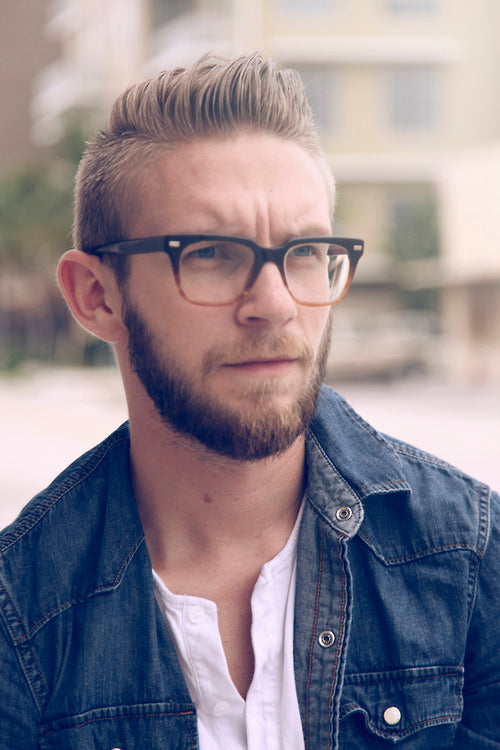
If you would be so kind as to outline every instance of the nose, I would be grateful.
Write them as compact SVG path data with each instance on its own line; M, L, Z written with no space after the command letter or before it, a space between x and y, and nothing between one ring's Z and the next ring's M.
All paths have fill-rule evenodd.
M283 326L297 317L297 306L286 286L278 268L274 263L266 262L262 267L252 287L238 305L237 312L237 319L240 324L253 327L275 326Z

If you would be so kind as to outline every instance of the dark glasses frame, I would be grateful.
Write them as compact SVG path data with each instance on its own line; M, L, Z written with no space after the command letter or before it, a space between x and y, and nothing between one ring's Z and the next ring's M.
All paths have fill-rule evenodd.
M271 248L261 246L247 238L237 236L236 235L210 234L173 234L126 240L96 247L87 252L97 256L107 255L132 255L164 252L170 257L177 289L182 297L193 304L205 306L221 306L233 304L241 299L248 293L255 282L265 262L274 263L278 268L284 284L293 299L299 304L312 307L334 306L344 298L352 282L357 265L364 251L364 240L351 238L319 236L294 238L277 247ZM188 245L206 241L221 241L238 243L246 246L252 250L255 259L253 267L243 291L228 302L199 302L191 300L183 291L180 280L179 262L182 252ZM293 247L320 242L333 245L331 255L347 254L349 258L349 273L345 289L339 298L331 302L314 303L299 301L293 294L289 288L285 273L284 258Z

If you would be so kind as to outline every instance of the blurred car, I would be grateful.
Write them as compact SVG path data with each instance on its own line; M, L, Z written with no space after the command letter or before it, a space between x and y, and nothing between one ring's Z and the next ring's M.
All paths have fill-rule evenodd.
M400 311L377 313L360 310L350 310L344 309L341 316L334 313L334 322L331 347L327 367L327 382L358 379L368 380L373 379L392 379L418 373L439 372L442 347L434 318L430 313L415 311Z

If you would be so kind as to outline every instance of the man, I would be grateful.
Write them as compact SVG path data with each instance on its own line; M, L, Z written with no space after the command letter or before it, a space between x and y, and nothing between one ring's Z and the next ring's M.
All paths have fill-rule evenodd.
M124 383L130 422L80 459L34 499L0 538L0 712L2 749L89 750L95 748L307 750L333 748L500 748L500 680L498 495L436 459L375 432L332 391L321 387L328 347L332 307L346 292L362 250L362 241L331 238L334 189L299 78L255 55L231 61L204 58L191 68L158 75L129 89L115 104L106 130L91 142L76 178L75 248L61 258L58 282L78 323L113 346Z

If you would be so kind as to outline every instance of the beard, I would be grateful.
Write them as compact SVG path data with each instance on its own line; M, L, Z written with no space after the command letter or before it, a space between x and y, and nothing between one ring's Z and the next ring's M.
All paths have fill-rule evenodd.
M314 414L320 390L325 375L331 335L332 319L331 314L322 337L317 358L313 361L310 349L288 334L251 332L244 344L233 346L225 345L209 350L204 358L201 369L201 381L199 385L172 360L161 361L153 334L142 316L125 296L123 311L123 319L129 335L128 348L130 363L165 424L179 435L198 441L210 451L233 460L254 461L282 453L307 429ZM309 373L294 402L287 407L272 406L272 396L287 393L285 384L269 377L249 382L241 395L247 401L249 408L232 407L213 396L203 386L204 379L222 363L275 355L277 353L295 358Z

